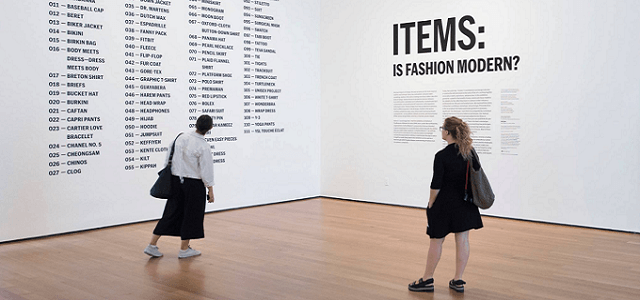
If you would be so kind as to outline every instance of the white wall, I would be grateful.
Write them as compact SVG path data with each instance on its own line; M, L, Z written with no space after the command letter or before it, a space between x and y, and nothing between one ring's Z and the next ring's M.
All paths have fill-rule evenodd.
M0 96L3 104L0 113L0 131L3 142L0 181L0 242L160 218L165 202L149 197L149 190L164 162L165 153L151 153L148 162L158 164L156 168L128 171L124 165L140 166L142 161L125 162L125 148L143 148L138 145L130 147L124 145L126 140L143 140L138 137L124 138L126 124L145 124L139 121L125 122L124 117L138 114L125 114L124 109L145 107L125 105L126 68L143 69L138 65L125 64L131 57L124 52L163 54L162 67L150 68L162 71L162 76L178 78L178 83L166 85L171 97L163 108L170 108L171 114L152 114L162 136L162 147L168 147L178 132L190 130L191 117L201 113L189 113L190 71L203 72L202 65L215 65L211 72L231 73L233 78L208 78L225 80L223 92L229 97L225 100L216 99L215 108L224 108L223 119L214 122L233 122L233 128L215 128L208 137L238 137L236 142L210 142L216 151L224 151L225 163L215 164L216 203L207 205L207 212L316 196L320 193L320 168L319 1L228 3L223 1L220 6L183 1L172 1L167 13L150 13L168 18L161 21L140 18L140 5L163 6L139 1L100 1L95 3L68 1L31 1L4 3L1 11L0 42ZM50 144L67 145L66 130L49 131L48 126L67 126L68 122L50 123L49 117L99 116L99 122L81 122L77 125L103 126L103 130L93 132L93 138L80 141L102 143L99 147L86 147L81 150L100 150L100 155L85 158L89 163L77 167L49 166L49 163L70 161L67 157L50 158L49 153L67 154L68 148L49 149ZM244 113L246 96L262 95L266 93L244 92L244 81L254 82L257 71L244 72L244 61L249 61L254 69L256 62L265 62L277 77L275 88L283 90L276 101L275 114ZM218 48L190 47L189 42L203 43L203 39L190 39L189 34L223 37L227 40L208 42L233 46L235 50L225 50L228 56L208 56L229 59L229 65L190 61L189 49L222 51ZM99 91L99 97L91 97L86 114L52 113L48 109L67 109L67 105L50 105L48 99L68 99L65 95L49 96L49 91L66 91L70 90ZM68 47L68 43L52 42L49 38L65 40L69 38L96 41L98 45L77 47L100 50L100 54L84 54L75 56L106 58L104 64L68 61L66 51L50 51L50 46ZM168 37L125 32L125 27L144 28L139 25L124 24L126 19L164 23ZM276 128L285 128L284 132L244 134L244 122L276 122ZM239 37L202 32L201 28L216 29L221 27L190 24L189 19L232 25L227 30L241 32ZM71 80L49 77L52 72L61 74L74 73L103 74L104 80ZM270 32L246 31L244 25L256 29L257 13L274 18L266 21L279 24L280 28L266 27ZM125 48L125 44L145 44L138 39L143 36L155 38L148 45L157 46L156 51ZM277 50L275 55L244 50L244 40L252 40L251 48L257 47L256 41L267 42L259 47ZM70 21L104 25L100 30L72 27L65 24ZM78 82L86 84L84 88L51 87L48 82ZM99 72L69 71L68 65L99 66ZM91 8L104 8L103 12L67 9L67 3ZM222 13L200 10L201 6L226 10ZM223 16L224 20L201 17L202 13ZM81 174L65 175L66 169L81 169ZM66 34L66 30L83 31L80 37ZM272 39L257 39L256 34L270 35ZM82 18L67 17L67 13L82 14ZM127 35L136 36L136 41L124 40ZM136 17L125 16L125 12L134 12ZM262 118L247 121L245 116ZM250 126L251 130L270 127ZM129 9L124 4L133 4L136 8ZM250 39L245 38L244 33L252 34ZM208 57L199 51L197 57ZM65 30L51 33L50 29ZM187 7L196 4L197 10ZM143 60L136 55L135 62ZM136 158L144 155L134 152ZM143 132L137 129L128 132Z
M483 133L491 137L492 146L480 156L497 197L495 205L483 214L638 232L640 228L640 203L636 198L640 191L640 141L640 60L637 54L640 42L634 35L634 28L640 27L640 5L633 1L350 1L322 1L321 67L322 103L322 195L384 203L421 207L426 206L434 154L444 146L440 140L422 142L394 143L394 92L433 90L438 96L435 117L417 119L439 125L444 118L442 90L487 89L491 90L491 128ZM393 24L441 19L466 16L472 15L477 23L471 27L486 48L417 54L414 28L410 55L403 54L404 31L400 31L400 54L393 56ZM440 61L515 55L521 58L516 71L393 77L393 64L429 61ZM520 118L518 134L520 142L513 155L503 155L500 120L505 114L499 94L502 89L517 89L520 100L514 116ZM432 35L426 43L433 43L433 25L427 28ZM485 32L479 35L477 26L485 26ZM465 38L458 30L457 39Z
M282 89L276 115L264 121L274 121L286 131L276 135L243 135L243 106L226 104L225 121L235 122L233 129L220 129L210 136L238 136L238 142L214 142L217 151L225 151L226 163L215 165L217 203L207 206L207 212L320 195L418 207L425 207L434 154L444 145L439 141L394 143L394 92L432 90L437 95L436 116L418 120L440 123L444 117L441 91L461 89L518 89L519 102L515 116L520 117L520 144L511 156L502 155L499 93L491 95L491 128L484 132L493 142L481 159L496 191L497 203L485 214L640 232L640 204L635 200L640 180L638 149L640 102L637 49L640 43L633 33L640 8L634 1L541 1L455 1L313 1L273 2L263 13L273 15L282 28L273 30L270 44L279 54L267 57ZM0 182L0 242L160 218L164 202L147 196L159 168L124 172L124 103L125 1L99 1L93 6L106 8L103 13L86 13L86 17L106 27L100 31L86 30L86 38L97 42L106 63L100 67L106 79L100 82L87 81L87 90L100 90L100 97L92 98L88 116L100 116L103 128L92 141L103 143L100 157L89 158L80 175L49 176L50 167L49 144L65 144L64 134L47 131L49 126L50 72L66 73L66 53L51 53L50 10L69 11L48 6L49 2L31 1L7 5L0 13L0 25L1 87L0 131L3 141ZM392 25L407 22L464 17L471 14L487 31L478 35L487 48L426 54L392 55ZM174 1L168 22L170 37L155 41L163 56L163 73L182 80L169 88L174 101L167 105L173 113L156 117L165 147L178 131L188 130L188 72L194 66L188 62L188 33L201 27L190 28L187 4ZM514 55L521 57L517 71L485 73L393 77L392 64ZM235 75L224 87L231 100L242 103L243 37L228 39L238 50L229 52L232 65L218 69ZM225 20L242 33L243 11L241 4L224 4ZM150 162L161 163L165 153L152 153Z

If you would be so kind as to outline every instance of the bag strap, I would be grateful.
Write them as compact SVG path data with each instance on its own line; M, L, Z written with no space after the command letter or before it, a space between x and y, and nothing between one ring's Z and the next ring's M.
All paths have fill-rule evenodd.
M465 185L465 193L467 190L469 175L470 160L467 161L467 166Z
M472 147L471 152L473 160L474 158L479 164L479 158L477 152L476 153L475 148Z
M172 158L174 153L175 148L175 144L177 140L177 138L181 135L183 134L181 132L175 139L172 145L172 146L169 159L168 164L168 166L171 166L172 162Z

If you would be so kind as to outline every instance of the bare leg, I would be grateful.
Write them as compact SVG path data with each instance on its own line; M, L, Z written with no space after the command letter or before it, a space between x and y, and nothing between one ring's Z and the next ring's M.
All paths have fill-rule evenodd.
M469 231L459 233L455 233L456 247L456 272L454 280L461 280L464 271L468 261L470 253L469 238Z
M427 262L423 279L426 280L433 277L436 268L441 256L443 241L444 243L444 238L439 239L430 239L430 244L428 252Z
M187 250L189 245L190 240L181 240L181 250Z
M156 235L154 234L153 233L152 238L150 242L150 245L156 246L158 241L161 236L160 235Z

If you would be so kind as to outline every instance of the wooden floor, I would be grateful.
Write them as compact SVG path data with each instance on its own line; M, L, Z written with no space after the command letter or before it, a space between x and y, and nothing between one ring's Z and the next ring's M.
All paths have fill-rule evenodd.
M165 257L153 259L142 253L156 222L151 222L0 245L0 299L463 299L640 299L640 235L484 217L485 228L471 232L471 256L464 278L467 282L465 294L450 292L447 283L453 276L455 265L455 241L448 236L435 277L435 293L411 293L406 284L422 276L429 242L425 232L425 210L327 199L308 200L208 214L205 220L205 239L193 241L191 246L203 252L202 256L181 260L177 258L179 238L163 237L158 244Z

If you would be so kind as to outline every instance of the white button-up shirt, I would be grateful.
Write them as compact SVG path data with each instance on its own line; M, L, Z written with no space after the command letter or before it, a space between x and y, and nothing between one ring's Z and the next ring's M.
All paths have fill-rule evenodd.
M195 132L188 132L179 136L175 142L175 151L173 156L171 169L172 175L184 178L201 179L206 187L213 186L214 182L213 161L210 146L206 141L203 136ZM167 165L171 151L170 146L165 161L165 166Z

